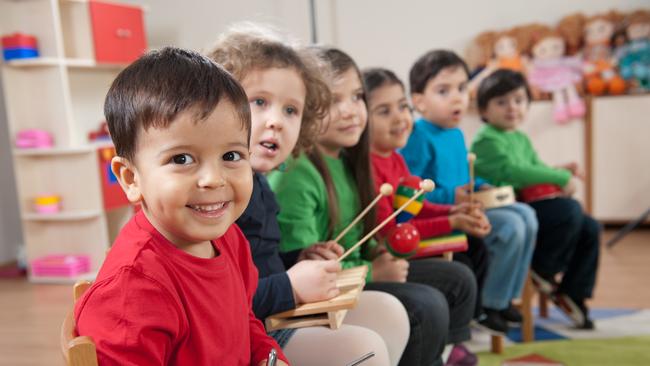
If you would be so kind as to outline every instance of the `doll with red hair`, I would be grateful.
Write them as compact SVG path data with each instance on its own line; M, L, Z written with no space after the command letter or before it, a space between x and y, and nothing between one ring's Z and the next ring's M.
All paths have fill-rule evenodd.
M566 122L573 118L582 118L586 111L585 103L578 93L576 85L582 82L582 63L579 57L566 55L567 42L558 29L539 24L532 24L527 26L520 27L520 31L527 35L530 40L528 51L533 57L528 72L528 80L532 87L540 91L550 93L553 100L553 118L560 123Z

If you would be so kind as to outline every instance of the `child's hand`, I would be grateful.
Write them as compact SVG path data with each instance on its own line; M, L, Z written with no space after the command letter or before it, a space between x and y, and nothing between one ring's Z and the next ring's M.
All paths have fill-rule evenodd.
M455 188L455 204L468 203L469 201L469 184L466 184Z
M571 172L572 176L577 178L583 180L585 179L585 175L584 171L580 168L576 162L572 162L559 167L567 170Z
M471 211L472 205L471 205L467 202L462 202L464 203L457 204L452 206L449 212L450 216L451 215L458 213L468 213Z
M408 273L409 264L407 260L395 258L390 253L386 252L373 259L372 266L372 281L397 282L405 283Z
M317 243L310 246L302 250L298 257L298 261L309 259L314 260L335 260L339 258L344 252L343 247L337 243L333 241L326 241L328 242Z
M486 191L495 188L494 186L490 184L484 183L478 188L480 192L481 191Z
M449 218L451 227L454 229L460 230L470 235L482 238L488 235L491 230L491 225L483 213L479 211L479 213L475 212L471 214L465 213L460 213L452 214Z
M564 195L568 197L572 197L575 193L577 188L577 180L575 177L571 177L567 184L562 188Z
M480 211L481 213L483 209L483 204L479 201L475 200L473 204L467 202L452 206L449 213L451 215L458 213L464 213L470 215L480 215Z
M325 300L329 299L338 295L339 291L336 285L337 272L341 270L340 263L334 260L304 260L298 262L287 271L292 287L296 303L307 303Z

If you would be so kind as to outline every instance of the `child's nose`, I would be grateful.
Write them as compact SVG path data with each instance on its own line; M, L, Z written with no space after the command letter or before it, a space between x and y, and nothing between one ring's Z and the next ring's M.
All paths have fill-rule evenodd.
M283 128L284 124L284 117L281 110L273 109L272 109L267 116L266 127L275 130L280 130Z
M207 163L201 168L198 183L199 188L211 189L215 188L219 188L225 186L226 182L223 173L222 169L215 163Z

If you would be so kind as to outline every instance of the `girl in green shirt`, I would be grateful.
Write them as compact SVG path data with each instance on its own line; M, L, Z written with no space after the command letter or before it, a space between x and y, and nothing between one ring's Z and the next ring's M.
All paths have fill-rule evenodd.
M272 173L268 179L281 208L278 218L282 235L281 250L285 252L298 251L314 242L331 241L375 197L375 191L371 176L366 106L361 75L354 61L343 52L335 49L318 49L320 56L332 69L333 79L331 85L333 100L323 133L319 136L315 148L289 163L285 171ZM410 261L395 258L374 242L356 250L343 261L343 267L367 265L369 272L365 289L388 292L400 300L409 313L411 333L399 365L442 365L441 355L446 343L458 343L469 338L468 324L450 323L450 318L461 311L471 314L476 295L476 285L472 273L462 265L434 259ZM347 250L375 226L375 213L371 212L338 242ZM459 347L464 353L464 365L476 364L476 357L463 347Z
M511 185L518 190L541 184L550 184L562 187L562 192L559 196L528 202L536 211L539 224L537 240L532 262L532 279L540 291L547 294L574 322L577 328L593 329L594 325L589 316L585 301L592 296L598 266L600 225L583 211L579 203L571 197L575 189L576 179L581 176L575 163L560 168L548 166L539 158L528 137L518 129L525 119L529 107L530 93L523 74L504 69L495 71L480 84L477 97L480 114L486 123L475 137L471 149L477 156L475 164L476 174L487 179L497 186ZM563 272L561 282L556 282L556 276Z

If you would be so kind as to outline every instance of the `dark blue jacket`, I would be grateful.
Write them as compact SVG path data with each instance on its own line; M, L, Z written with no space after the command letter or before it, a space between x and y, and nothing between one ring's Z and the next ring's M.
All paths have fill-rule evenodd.
M279 245L281 234L277 219L279 207L264 175L255 172L253 180L253 191L249 204L243 214L236 222L250 243L253 260L259 272L259 283L253 301L253 309L257 317L262 321L270 315L295 308L292 288L282 259L279 254Z

